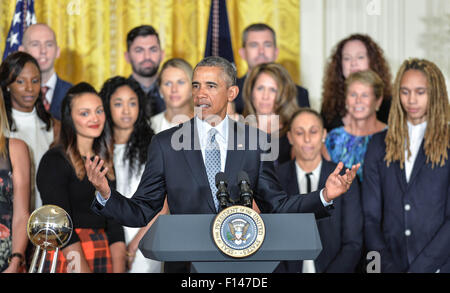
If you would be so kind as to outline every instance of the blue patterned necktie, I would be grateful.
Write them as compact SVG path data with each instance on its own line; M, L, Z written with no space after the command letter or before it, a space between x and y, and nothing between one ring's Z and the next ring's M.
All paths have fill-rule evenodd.
M208 132L206 148L205 149L205 164L207 176L216 210L217 212L219 208L219 202L216 196L217 188L215 185L215 177L217 173L221 171L220 149L215 137L218 132L215 128L211 128Z

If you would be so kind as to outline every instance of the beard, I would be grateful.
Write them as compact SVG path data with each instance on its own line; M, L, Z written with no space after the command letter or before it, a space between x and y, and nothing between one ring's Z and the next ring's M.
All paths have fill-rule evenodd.
M157 74L159 67L159 63L157 64L150 60L146 60L140 63L148 62L151 62L152 66L143 68L144 67L139 66L139 64L135 64L133 61L131 64L133 72L139 75L140 76L150 78L148 77L153 77Z

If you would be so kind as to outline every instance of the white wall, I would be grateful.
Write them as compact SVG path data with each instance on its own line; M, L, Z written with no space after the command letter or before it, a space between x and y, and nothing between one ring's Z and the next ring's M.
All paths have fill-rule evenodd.
M312 107L318 110L320 109L321 96L324 67L333 47L342 39L353 33L362 33L370 35L381 47L390 65L393 78L402 62L409 57L425 58L436 63L445 75L448 89L449 89L450 65L450 0L301 0L301 26L300 30L301 46L300 66L301 78L301 84L309 90Z

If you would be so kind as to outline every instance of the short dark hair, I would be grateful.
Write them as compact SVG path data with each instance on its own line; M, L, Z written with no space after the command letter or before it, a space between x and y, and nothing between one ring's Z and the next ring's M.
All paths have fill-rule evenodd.
M132 30L128 32L127 37L127 50L128 52L131 45L136 38L140 36L144 36L155 35L157 39L158 45L160 45L160 41L159 36L157 32L152 25L142 25L132 29Z
M272 34L275 48L276 46L276 34L274 30L268 25L263 23L255 23L246 27L243 32L242 39L242 46L244 49L247 41L248 35L249 32L262 31L269 30Z
M217 56L211 56L207 57L202 60L195 66L194 71L195 72L198 67L220 67L228 79L227 86L232 86L236 85L236 79L237 73L235 65L230 62L224 58Z
M324 128L324 121L322 116L315 110L311 108L303 107L302 107L292 114L292 115L289 121L289 131L291 130L294 120L300 115L304 113L308 113L313 115L319 120L322 127Z

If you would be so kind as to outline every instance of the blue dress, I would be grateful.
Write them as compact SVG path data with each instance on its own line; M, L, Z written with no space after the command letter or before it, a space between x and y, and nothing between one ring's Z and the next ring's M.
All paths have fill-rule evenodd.
M369 143L373 135L363 136L355 136L345 131L343 126L334 129L329 133L326 139L325 145L332 161L337 163L341 160L346 168L351 168L354 164L360 163L361 165L357 173L359 179L362 183L363 173L363 167L364 157Z

